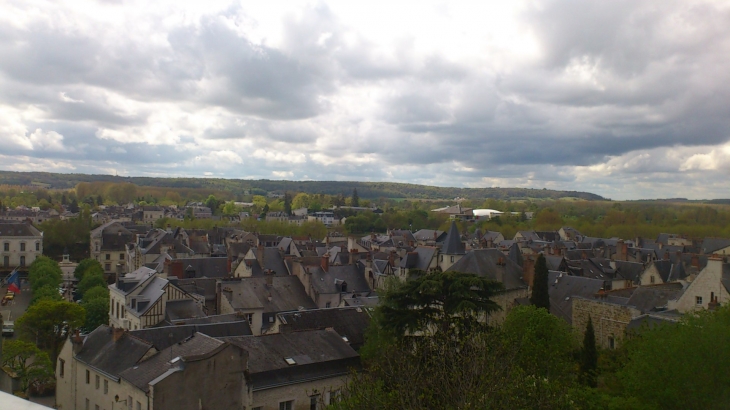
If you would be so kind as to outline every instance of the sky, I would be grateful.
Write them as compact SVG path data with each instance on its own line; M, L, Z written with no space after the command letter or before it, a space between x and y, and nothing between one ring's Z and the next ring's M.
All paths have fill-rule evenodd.
M713 199L730 197L730 1L659 0L565 1L257 1L66 1L0 0L0 170L174 177L178 176L256 179L380 181L463 187L520 187L588 191L614 199L667 198Z

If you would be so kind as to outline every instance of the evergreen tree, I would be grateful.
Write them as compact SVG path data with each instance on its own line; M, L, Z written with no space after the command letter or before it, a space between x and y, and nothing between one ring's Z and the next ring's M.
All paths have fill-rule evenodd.
M288 216L292 214L292 197L290 193L286 192L284 196L284 210Z
M73 213L75 213L79 212L79 207L78 203L76 199L74 199L71 203L68 210Z
M356 188L355 187L352 194L351 205L351 206L356 207L360 206L359 205L359 198L358 193Z
M535 272L533 282L532 296L530 300L532 304L539 308L545 308L549 313L550 309L549 291L548 280L548 269L546 264L546 260L543 254L540 254L537 259L535 265Z
M596 347L596 342L594 330L591 317L590 316L586 327L581 354L580 370L581 380L586 386L595 387L597 386L596 374L597 368L598 355Z

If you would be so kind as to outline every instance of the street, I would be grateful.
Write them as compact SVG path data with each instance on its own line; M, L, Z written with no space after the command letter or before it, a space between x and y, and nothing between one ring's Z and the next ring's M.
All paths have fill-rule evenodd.
M11 310L11 316L10 321L15 322L18 318L24 314L28 307L32 298L32 292L28 283L25 280L21 285L21 293L15 295L14 299L10 301L4 306L0 306L0 310ZM0 289L0 293L3 297L7 292L8 286L2 286ZM17 333L12 338L8 337L5 339L13 339L17 338ZM2 319L7 320L7 317Z

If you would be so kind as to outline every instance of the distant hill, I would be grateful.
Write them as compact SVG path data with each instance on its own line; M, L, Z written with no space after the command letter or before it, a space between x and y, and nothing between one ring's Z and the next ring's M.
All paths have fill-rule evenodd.
M0 185L36 186L54 189L67 189L75 187L79 182L130 182L140 186L184 188L205 188L229 191L235 194L248 193L257 194L295 192L302 192L333 195L342 194L348 197L356 187L361 198L432 199L450 200L455 198L478 199L490 198L499 199L558 199L568 197L590 200L605 200L601 196L591 193L575 191L560 191L544 189L510 188L468 188L440 187L412 184L384 182L311 181L261 180L192 178L123 177L108 175L68 174L38 172L22 172L0 171Z

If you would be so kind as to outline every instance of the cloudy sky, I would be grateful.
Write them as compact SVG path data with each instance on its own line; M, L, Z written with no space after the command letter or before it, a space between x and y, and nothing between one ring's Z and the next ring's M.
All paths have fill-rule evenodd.
M616 199L673 197L730 198L730 2L681 0L543 1L360 1L354 2L232 1L60 1L0 0L0 169L152 176L387 181L463 187L525 187L585 190Z

